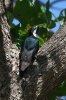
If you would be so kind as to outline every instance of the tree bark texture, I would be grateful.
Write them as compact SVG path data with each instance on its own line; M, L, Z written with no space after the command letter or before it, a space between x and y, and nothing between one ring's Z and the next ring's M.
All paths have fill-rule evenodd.
M54 34L46 44L40 48L38 53L37 55L37 59L33 64L33 66L32 66L25 71L23 78L20 78L19 75L18 63L19 61L19 51L15 44L12 43L12 41L10 33L10 27L8 23L7 18L5 14L5 9L3 4L3 0L0 0L0 100L49 100L49 94L51 94L63 80L66 79L66 23L60 28L58 32Z
M7 21L7 18L5 14L6 14L5 12L5 8L3 0L0 0L0 100L19 100L20 94L19 86L16 81L18 80L16 78L18 71L19 73L18 68L18 60L17 60L19 55L19 51L15 44L13 44L11 39L10 32L10 27Z

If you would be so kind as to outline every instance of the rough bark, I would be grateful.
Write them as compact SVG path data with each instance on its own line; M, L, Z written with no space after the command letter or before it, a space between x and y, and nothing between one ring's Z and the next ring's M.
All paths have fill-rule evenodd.
M0 100L49 100L49 99L48 95L54 91L61 82L65 79L66 75L66 24L65 24L60 28L58 32L54 34L48 42L42 47L40 49L37 55L37 61L34 62L33 66L32 66L26 70L25 74L24 72L24 77L20 79L18 76L19 76L18 61L18 57L19 51L15 44L12 43L12 40L10 34L10 27L7 21L7 18L5 14L5 8L4 10L3 0L0 0Z
M17 97L17 100L19 100L18 98L20 97L20 93L19 86L17 83L17 77L16 77L18 73L18 61L19 51L15 44L13 44L11 39L10 32L10 27L7 21L7 18L5 14L5 8L3 0L1 0L0 3L0 100L15 100Z

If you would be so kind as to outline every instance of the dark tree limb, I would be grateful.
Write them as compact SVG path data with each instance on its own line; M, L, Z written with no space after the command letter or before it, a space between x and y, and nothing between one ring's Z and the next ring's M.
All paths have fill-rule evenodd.
M1 0L0 3L0 100L15 100L17 97L17 100L18 100L18 99L20 96L19 91L20 93L19 86L17 83L17 76L19 75L17 75L19 71L18 70L18 61L19 51L15 44L12 44L12 42L10 32L10 27L7 21L7 18L5 14L5 8L3 4L4 4L3 0ZM16 89L15 87L16 85Z

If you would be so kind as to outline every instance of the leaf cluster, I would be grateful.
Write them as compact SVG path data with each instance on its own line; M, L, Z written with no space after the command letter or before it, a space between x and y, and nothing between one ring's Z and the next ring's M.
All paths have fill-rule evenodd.
M52 36L53 32L47 30L50 29L54 28L56 24L55 23L52 19L52 14L49 9L50 8L50 4L49 0L47 1L46 5L46 9L40 4L38 0L35 1L33 5L33 0L23 0L21 1L17 0L16 6L15 7L13 11L14 12L9 12L8 14L9 22L11 25L11 34L13 35L14 39L14 40L17 44L21 45L21 44L25 39L28 35L28 29L33 26L37 26L42 27L40 31L40 36L39 40L41 46L43 44ZM12 21L15 17L19 22L21 25L20 29L17 24L17 26L13 24L12 25Z

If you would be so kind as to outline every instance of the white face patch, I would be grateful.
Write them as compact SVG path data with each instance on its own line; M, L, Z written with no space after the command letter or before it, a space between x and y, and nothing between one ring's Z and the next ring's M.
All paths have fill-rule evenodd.
M33 33L33 36L37 37L36 36L37 34L36 33L37 29L35 29Z
M38 37L37 33L36 35L37 27L36 25L36 28L33 32L33 36L36 37Z

